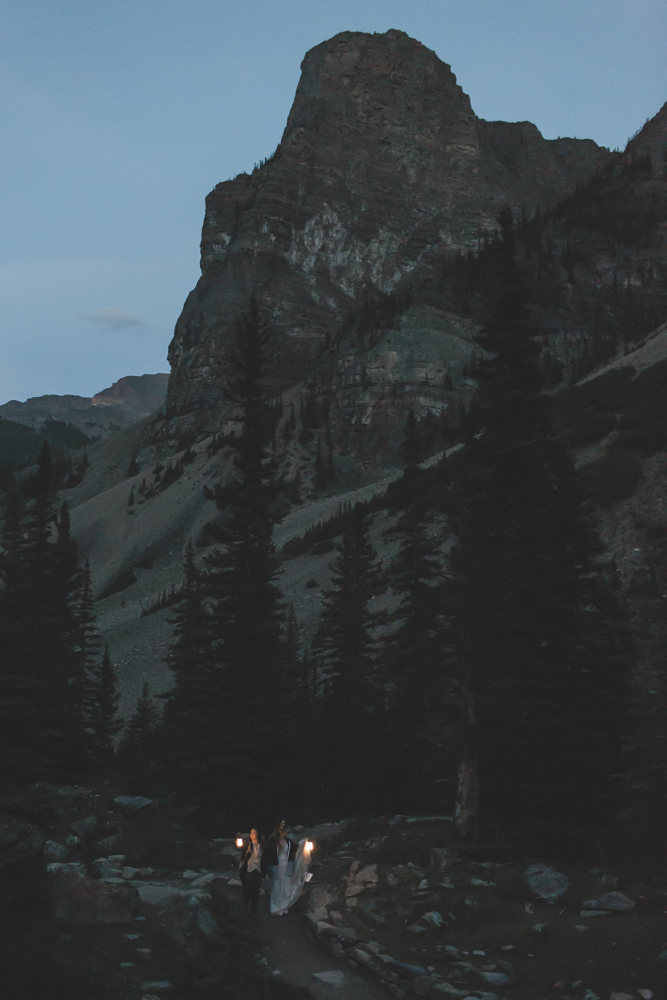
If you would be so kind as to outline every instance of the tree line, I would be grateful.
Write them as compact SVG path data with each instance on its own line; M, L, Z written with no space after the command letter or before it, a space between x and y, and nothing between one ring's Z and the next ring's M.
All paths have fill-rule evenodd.
M54 513L47 448L40 457L38 497L27 515L8 507L0 571L0 634L2 645L3 774L23 781L80 773L82 760L109 767L112 760L138 792L162 783L179 797L197 805L203 822L212 826L291 808L322 816L454 809L458 836L469 839L492 829L562 830L569 824L601 826L626 808L634 819L650 816L661 737L647 737L645 696L637 693L634 713L627 713L633 687L633 650L620 602L606 571L592 516L580 499L571 458L551 425L543 391L538 333L531 324L528 293L516 257L516 229L507 211L489 248L496 290L479 342L485 354L477 363L479 427L456 453L428 471L417 465L417 419L409 414L405 430L403 475L387 499L395 515L387 532L396 554L389 565L381 565L370 539L371 517L362 506L347 513L323 598L319 630L310 648L301 648L295 616L278 587L280 565L272 542L277 486L264 386L267 335L254 300L239 324L234 376L228 389L241 411L231 478L208 494L225 514L227 540L197 564L191 544L185 552L183 584L170 619L174 630L167 661L175 677L160 714L145 686L117 754L112 750L118 735L113 670L96 637L89 573L78 566L65 507Z

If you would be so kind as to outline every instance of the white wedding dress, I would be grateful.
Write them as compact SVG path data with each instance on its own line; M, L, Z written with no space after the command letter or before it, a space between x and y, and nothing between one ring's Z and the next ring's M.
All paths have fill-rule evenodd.
M289 855L289 848L278 854L278 866L270 866L271 881L270 910L271 915L283 915L300 898L305 882L305 878L310 860L310 851L306 851L307 840L303 839L299 842L295 858L291 863L288 859Z

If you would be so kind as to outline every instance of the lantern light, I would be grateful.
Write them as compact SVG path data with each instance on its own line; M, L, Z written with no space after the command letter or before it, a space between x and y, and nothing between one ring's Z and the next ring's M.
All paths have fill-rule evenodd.
M243 838L241 837L237 837L236 842L236 847L239 848L243 847Z
M314 846L312 841L306 841L305 846L305 850L310 852L311 851L312 851Z

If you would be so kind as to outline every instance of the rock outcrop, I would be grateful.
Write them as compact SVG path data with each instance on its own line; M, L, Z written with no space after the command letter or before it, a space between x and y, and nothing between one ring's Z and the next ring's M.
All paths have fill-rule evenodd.
M167 421L156 426L153 439L172 437L175 427L219 428L225 388L238 319L254 293L272 334L270 384L275 392L312 379L332 397L332 420L337 439L376 454L378 441L372 427L402 418L407 405L437 413L454 402L449 388L459 389L476 330L469 319L449 313L418 290L442 267L443 256L476 249L485 232L496 228L497 212L508 202L516 213L549 207L606 162L610 154L590 140L545 140L531 123L484 122L476 116L449 66L423 45L398 30L379 34L344 32L308 51L302 64L302 74L282 140L274 156L254 171L218 185L207 199L201 247L202 278L185 303L169 352L172 371L166 405ZM364 302L401 291L409 282L412 305L403 302L393 335L361 352L346 340L346 324ZM354 425L364 428L363 446Z

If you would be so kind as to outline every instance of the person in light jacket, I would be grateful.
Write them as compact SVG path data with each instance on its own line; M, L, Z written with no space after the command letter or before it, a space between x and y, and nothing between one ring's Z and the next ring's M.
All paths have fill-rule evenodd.
M263 876L263 845L256 828L252 828L248 840L244 842L241 852L240 867L240 879L242 884L243 902L248 905L253 913L257 913L260 889Z

